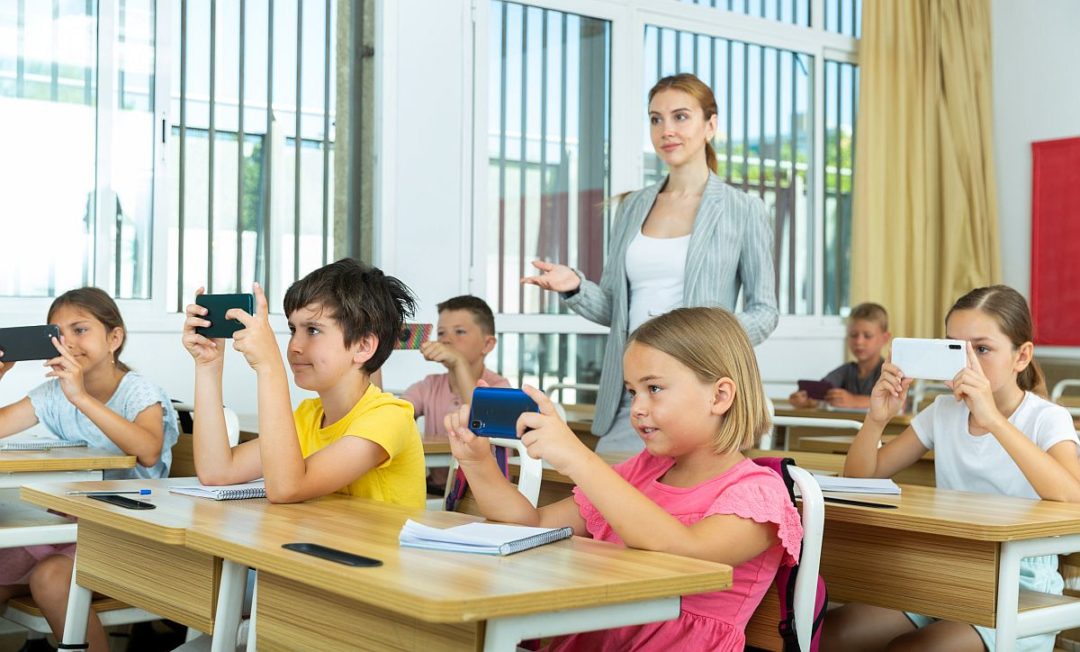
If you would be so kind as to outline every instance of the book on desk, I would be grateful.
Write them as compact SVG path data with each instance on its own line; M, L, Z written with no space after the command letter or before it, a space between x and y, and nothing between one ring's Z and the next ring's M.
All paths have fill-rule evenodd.
M445 551L487 554L508 555L571 537L572 529L568 527L558 528L544 528L488 523L473 523L442 529L424 525L408 519L400 532L399 541L401 546Z

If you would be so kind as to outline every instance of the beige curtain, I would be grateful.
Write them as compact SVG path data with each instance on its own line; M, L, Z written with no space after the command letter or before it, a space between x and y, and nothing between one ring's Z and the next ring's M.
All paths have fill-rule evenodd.
M958 297L975 287L1000 282L996 190L993 165L990 22L989 0L864 0L860 55L860 90L853 207L851 302L876 301L888 307L893 336L942 337L944 314Z

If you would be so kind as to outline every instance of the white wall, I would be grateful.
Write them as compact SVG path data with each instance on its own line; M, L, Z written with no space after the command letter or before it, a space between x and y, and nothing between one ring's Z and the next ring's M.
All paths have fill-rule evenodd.
M1034 3L1011 0L992 0L993 91L995 167L997 176L1003 281L1027 295L1030 288L1031 176L1031 141L1080 136L1080 17L1080 3L1075 0L1044 0Z

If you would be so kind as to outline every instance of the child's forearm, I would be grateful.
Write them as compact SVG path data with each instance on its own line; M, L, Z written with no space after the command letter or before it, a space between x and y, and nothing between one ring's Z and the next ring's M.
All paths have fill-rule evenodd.
M493 456L480 462L462 464L461 468L464 472L481 514L490 520L534 526L539 525L539 512L507 479L499 468Z
M843 475L847 477L876 477L879 450L882 435L884 431L884 425L867 418L855 438L847 453L844 464Z
M299 444L292 412L288 383L283 364L279 362L258 371L259 444L262 469L268 496L273 502L292 502L301 491L306 473L306 464Z
M193 423L193 454L197 475L201 483L215 485L233 483L232 464L232 451L228 438L227 427L223 410L222 387L222 367L197 366L195 373L195 389Z
M127 454L135 456L139 464L145 467L154 467L160 459L163 440L163 433L159 436L132 422L119 415L103 403L87 394L75 406L114 443Z
M1041 499L1065 502L1080 502L1080 481L1047 452L1041 449L1004 417L991 431L1016 464Z
M480 375L473 372L465 362L460 362L450 373L453 375L455 392L463 403L471 403L473 391L477 385Z

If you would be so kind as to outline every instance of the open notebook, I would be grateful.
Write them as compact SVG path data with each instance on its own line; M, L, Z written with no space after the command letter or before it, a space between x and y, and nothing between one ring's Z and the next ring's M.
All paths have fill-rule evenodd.
M427 526L408 519L399 536L399 542L401 546L458 552L505 555L511 554L570 537L572 533L572 528L543 528L487 523L474 523L443 529Z
M263 479L248 483L217 486L208 486L199 484L188 486L175 486L169 488L169 492L216 500L224 500L262 498L266 497L266 492Z

